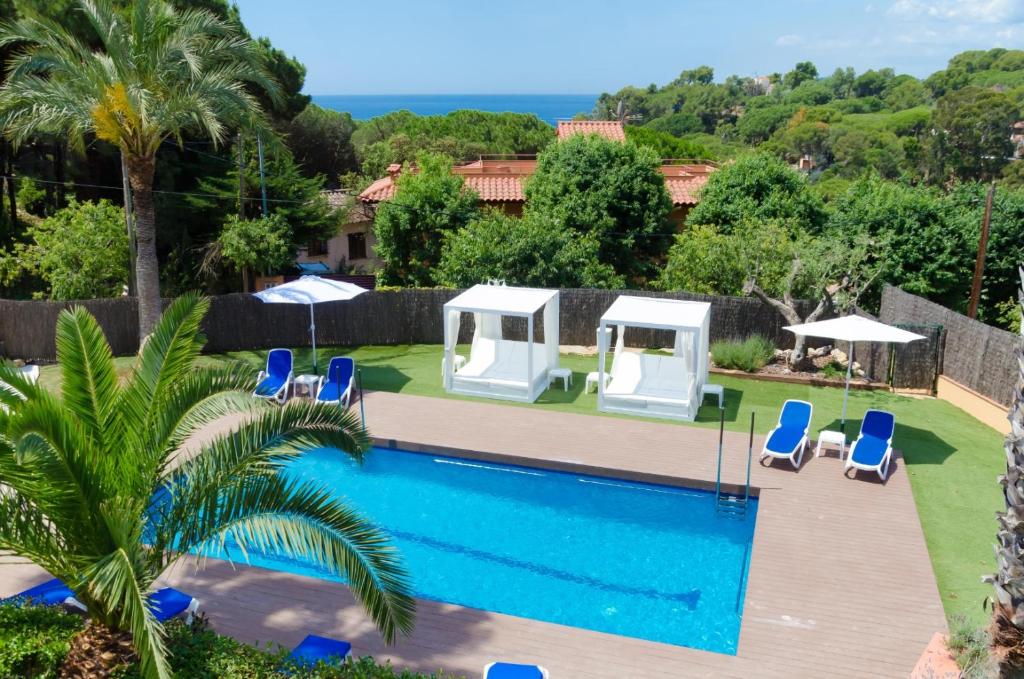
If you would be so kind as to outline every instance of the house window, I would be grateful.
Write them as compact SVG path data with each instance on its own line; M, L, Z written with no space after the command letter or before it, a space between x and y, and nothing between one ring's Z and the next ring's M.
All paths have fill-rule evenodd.
M314 256L322 256L328 254L328 246L326 241L322 240L313 240L308 243L307 248L307 256L313 257Z
M366 240L366 234L358 232L348 234L348 260L367 259Z

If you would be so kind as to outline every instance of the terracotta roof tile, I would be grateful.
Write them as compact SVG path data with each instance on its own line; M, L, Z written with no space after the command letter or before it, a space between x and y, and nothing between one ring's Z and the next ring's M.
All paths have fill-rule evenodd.
M358 196L360 201L374 203L389 199L393 197L395 192L395 184L392 176L387 176L375 181L362 192Z
M664 164L659 169L665 177L666 187L675 206L694 205L698 203L700 190L706 185L709 174L715 169L712 165L696 164L684 164L680 165Z
M479 160L453 168L453 173L463 177L466 184L478 193L482 202L525 202L523 186L524 180L533 174L537 162L533 160ZM665 177L666 187L675 206L695 205L699 200L699 192L707 182L708 174L716 168L710 165L694 164L675 165L667 164L661 166L660 170ZM359 195L359 200L365 203L375 203L390 199L395 193L394 177L388 176L376 181Z
M574 120L570 121L557 121L557 138L561 140L576 134L596 134L615 141L625 141L625 134L621 121L603 121Z

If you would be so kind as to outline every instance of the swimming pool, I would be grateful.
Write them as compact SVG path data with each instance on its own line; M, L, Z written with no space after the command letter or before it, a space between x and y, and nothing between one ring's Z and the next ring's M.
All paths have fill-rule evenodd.
M288 475L328 485L392 536L410 573L417 597L593 630L730 654L736 653L749 553L754 529L757 502L753 499L746 519L718 517L713 493L448 457L377 448L361 467L336 450L314 450L289 463ZM329 579L329 574L288 558L251 554L252 565Z

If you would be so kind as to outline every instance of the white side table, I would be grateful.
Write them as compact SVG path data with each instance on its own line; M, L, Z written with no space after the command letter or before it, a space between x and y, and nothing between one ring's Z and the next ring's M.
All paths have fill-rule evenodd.
M822 452L822 446L825 444L836 446L839 448L839 455L841 462L844 458L846 447L846 438L844 433L830 430L822 430L819 434L815 452L815 457L819 457Z
M549 378L548 384L549 388L555 379L562 379L564 391L567 391L572 382L572 371L567 368L557 368L549 370L548 378Z
M321 376L309 374L302 374L293 378L293 396L299 396L301 387L301 394L309 398L315 397L315 391Z
M713 384L707 383L700 386L700 396L701 404L707 395L713 395L717 396L719 408L724 408L724 387L719 384Z
M454 368L453 372L457 372L460 368L464 366L466 362L466 358L461 355L455 354L453 360L454 364ZM444 357L442 357L441 366L441 373L442 379L444 376Z
M600 378L600 373L595 371L596 372L589 372L586 377L585 386L585 393L589 393L592 386L596 392ZM605 373L605 385L606 389L611 377L610 373Z

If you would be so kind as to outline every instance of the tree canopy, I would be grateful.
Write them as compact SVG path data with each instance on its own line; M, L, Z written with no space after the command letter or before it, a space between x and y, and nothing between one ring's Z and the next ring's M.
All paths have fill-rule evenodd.
M397 180L395 197L378 205L374 226L377 241L376 254L384 261L380 277L383 284L417 287L430 287L437 284L438 266L445 237L468 224L478 216L478 195L466 187L462 178L451 173L452 161L446 156L423 153L418 156L415 168L407 166Z
M592 234L580 234L544 215L532 213L520 218L497 212L488 212L461 229L447 234L437 277L440 284L453 287L467 287L492 279L502 279L509 285L541 287L573 287L618 288L625 284L610 265L602 264L598 258L598 243Z
M539 156L537 170L525 186L527 213L545 216L556 223L581 234L592 236L598 243L599 260L632 282L642 281L653 275L653 258L663 254L671 238L671 229L668 218L672 205L659 169L660 159L652 149L610 140L594 135L575 135L549 147Z
M792 230L817 232L825 222L826 214L820 199L810 190L806 179L780 161L765 154L752 154L744 156L712 173L700 196L700 201L688 214L687 223L691 225L713 225L726 234L746 221L785 221Z

